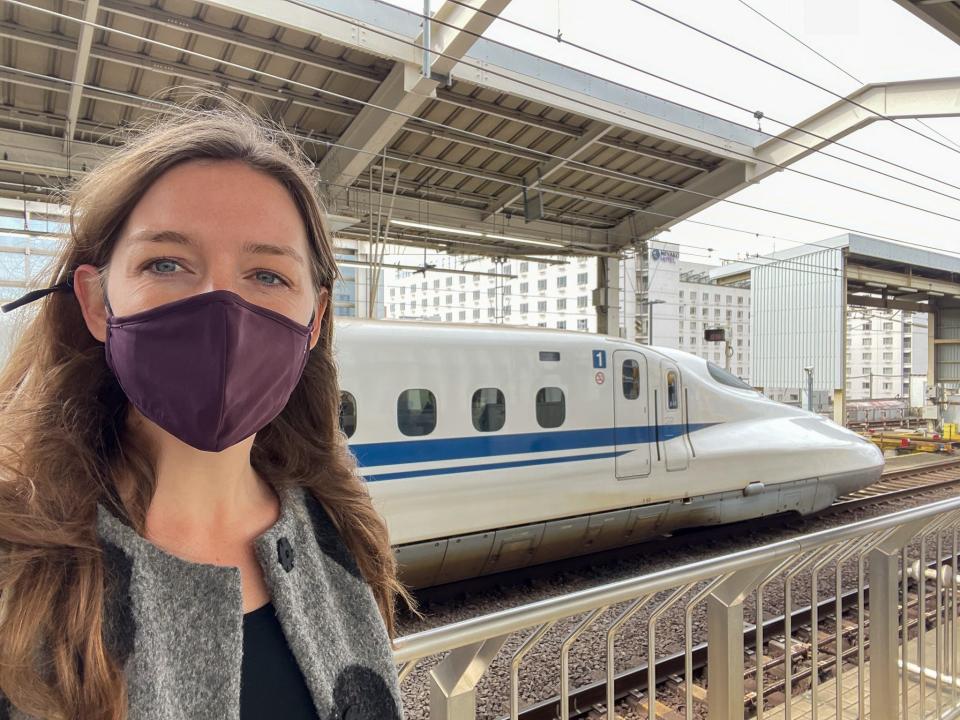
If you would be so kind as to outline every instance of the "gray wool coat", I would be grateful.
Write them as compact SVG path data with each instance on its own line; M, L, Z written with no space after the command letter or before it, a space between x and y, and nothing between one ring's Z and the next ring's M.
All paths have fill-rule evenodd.
M242 642L242 605L239 569L188 562L166 553L136 533L102 506L98 507L97 527L107 572L106 641L115 658L123 665L128 683L130 720L239 720ZM322 506L307 492L299 488L281 493L281 518L255 541L256 556L263 571L279 622L306 681L320 720L401 720L401 701L388 638L370 589ZM0 699L0 720L33 720Z

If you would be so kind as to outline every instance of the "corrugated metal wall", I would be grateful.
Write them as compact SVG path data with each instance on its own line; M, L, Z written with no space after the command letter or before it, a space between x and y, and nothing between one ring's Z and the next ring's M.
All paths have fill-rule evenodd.
M960 383L960 344L938 344L936 348L936 381L946 383ZM936 313L936 339L960 339L960 309L952 308L943 308ZM925 372L925 368L915 368L913 372Z
M805 366L814 366L814 390L831 390L843 387L844 293L842 254L839 249L826 249L754 268L751 272L753 316L751 326L751 340L753 355L752 384L768 388L806 388Z

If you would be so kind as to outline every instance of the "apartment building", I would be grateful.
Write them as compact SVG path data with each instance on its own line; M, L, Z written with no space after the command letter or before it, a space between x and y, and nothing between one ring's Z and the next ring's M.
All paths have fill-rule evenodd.
M928 352L928 314L896 310L849 307L847 315L847 330L845 354L846 395L848 400L909 398L911 376L926 376Z

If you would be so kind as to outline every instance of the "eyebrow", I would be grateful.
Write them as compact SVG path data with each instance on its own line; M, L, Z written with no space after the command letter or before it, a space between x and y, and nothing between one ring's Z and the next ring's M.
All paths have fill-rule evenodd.
M304 260L301 254L292 247L266 243L246 242L242 248L243 252L251 254L262 254L288 257L303 265ZM147 230L134 235L133 242L169 242L187 245L195 245L194 241L188 236L174 230L165 230L155 231Z

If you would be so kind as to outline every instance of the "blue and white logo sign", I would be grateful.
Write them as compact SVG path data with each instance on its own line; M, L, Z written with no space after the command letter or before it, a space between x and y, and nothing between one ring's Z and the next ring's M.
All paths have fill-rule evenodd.
M599 369L606 368L606 350L593 350L593 367Z

